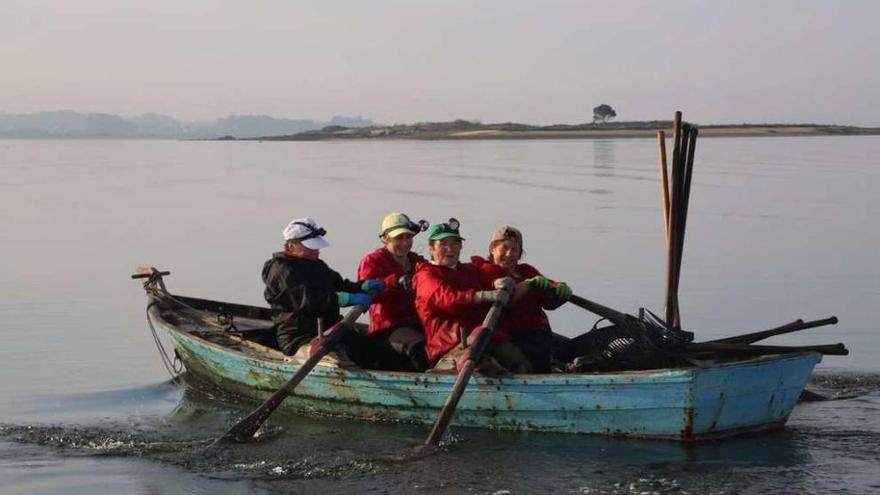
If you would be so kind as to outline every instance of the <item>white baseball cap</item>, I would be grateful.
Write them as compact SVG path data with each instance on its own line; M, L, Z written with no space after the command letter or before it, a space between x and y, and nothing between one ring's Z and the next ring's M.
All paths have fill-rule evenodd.
M292 240L301 242L307 248L316 250L328 247L329 243L322 237L328 233L316 223L314 219L306 217L292 220L283 231L283 237L285 241Z

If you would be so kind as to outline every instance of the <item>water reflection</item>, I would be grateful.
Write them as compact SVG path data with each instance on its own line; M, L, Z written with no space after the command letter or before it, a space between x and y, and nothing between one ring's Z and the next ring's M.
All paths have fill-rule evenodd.
M597 176L610 177L615 177L614 169L617 163L616 152L617 140L611 139L598 139L593 141L593 166L597 171Z

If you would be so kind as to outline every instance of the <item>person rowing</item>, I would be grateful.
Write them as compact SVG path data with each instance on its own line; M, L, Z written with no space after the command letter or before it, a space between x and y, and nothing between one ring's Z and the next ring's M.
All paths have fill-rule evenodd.
M555 284L544 276L532 265L520 262L523 255L523 237L520 229L504 225L494 231L489 243L488 259L478 256L471 257L471 261L480 271L486 283L501 277L511 277L517 284L510 303L498 323L496 331L505 335L513 345L527 356L533 372L540 373L551 373L551 357L554 347L553 336L547 315L544 310L553 310L565 303L573 291L564 283Z
M412 251L413 239L418 233L427 229L428 225L424 220L413 223L407 215L400 213L390 213L384 217L380 227L379 238L383 245L365 256L359 263L358 279L376 279L383 282L386 291L374 299L370 309L370 321L367 334L377 345L385 348L390 358L379 364L386 370L423 371L429 366L425 348L425 335L415 308L415 294L412 288L413 273L427 260Z
M434 225L428 230L428 237L431 262L419 267L413 278L416 310L425 330L427 355L430 366L439 371L452 371L462 366L467 357L468 348L462 337L467 341L476 341L476 336L471 332L480 326L491 304L497 302L506 303L509 297L507 291L494 289L493 283L487 283L478 268L472 264L460 262L463 239L459 231L460 223L451 217L447 222ZM530 367L527 357L510 344L505 336L495 333L489 347L476 367L484 375L500 376L512 371L519 372Z
M264 298L270 305L272 319L275 325L278 347L285 355L292 355L318 336L319 319L323 328L329 328L341 320L340 307L359 305L367 309L373 301L369 293L382 293L384 285L381 280L368 280L356 282L345 279L319 258L320 250L329 246L324 237L328 233L311 218L298 218L290 222L283 231L284 246L283 251L274 253L263 265L262 278L265 285ZM346 351L339 353L340 361L348 357L361 367L373 367L377 354L369 339L357 332L348 332L340 347Z

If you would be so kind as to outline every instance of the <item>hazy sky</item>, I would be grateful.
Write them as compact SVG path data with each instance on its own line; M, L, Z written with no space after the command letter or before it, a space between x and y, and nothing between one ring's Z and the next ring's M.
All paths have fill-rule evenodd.
M592 107L605 102L616 108L619 120L667 118L678 108L694 123L805 122L880 126L880 1L812 0L782 1L442 1L150 0L3 0L0 22L0 112L18 113L63 109L132 115L153 111L188 120L255 113L284 117L325 119L337 114L362 115L386 123L467 118L486 122L513 121L543 124L591 121Z

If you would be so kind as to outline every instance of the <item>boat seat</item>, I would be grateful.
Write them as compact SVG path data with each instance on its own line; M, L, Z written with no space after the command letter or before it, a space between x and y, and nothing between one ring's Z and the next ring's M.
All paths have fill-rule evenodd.
M242 338L274 349L278 349L275 327L271 326L269 327L247 328L236 327L238 328L228 330L229 333L240 336Z

